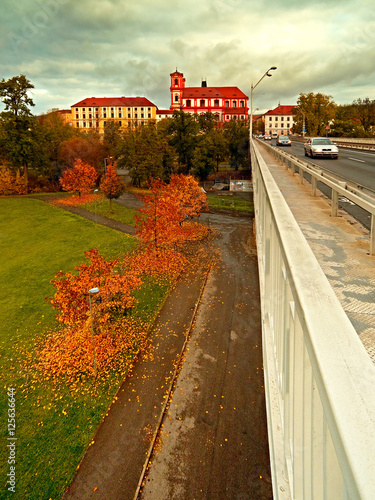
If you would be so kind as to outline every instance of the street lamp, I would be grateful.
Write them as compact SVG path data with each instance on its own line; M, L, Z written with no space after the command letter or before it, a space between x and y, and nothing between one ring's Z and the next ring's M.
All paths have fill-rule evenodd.
M97 371L96 366L95 346L94 335L93 319L92 310L91 295L99 293L100 289L96 287L89 290L89 295L90 315L91 322L92 338L93 359L94 377L96 378Z
M253 111L253 94L254 90L263 79L266 76L271 77L270 71L276 70L278 68L274 66L270 67L267 71L260 79L255 85L251 84L251 97L250 112L250 116L249 137L249 151L250 153L250 148L252 137L252 131Z

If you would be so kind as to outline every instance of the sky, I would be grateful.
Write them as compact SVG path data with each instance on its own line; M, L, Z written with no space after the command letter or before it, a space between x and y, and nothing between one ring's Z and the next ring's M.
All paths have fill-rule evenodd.
M359 98L375 99L375 11L372 0L90 0L0 0L0 80L23 74L35 85L31 95L35 105L33 114L47 113L52 108L66 109L86 97L145 96L160 109L170 109L170 74L177 69L184 74L187 86L200 86L203 79L210 86L237 86L250 97L251 84L255 85L270 67L277 66L271 78L265 78L254 90L254 111L264 112L281 104L296 104L300 93L321 92L332 97L337 104L348 104Z

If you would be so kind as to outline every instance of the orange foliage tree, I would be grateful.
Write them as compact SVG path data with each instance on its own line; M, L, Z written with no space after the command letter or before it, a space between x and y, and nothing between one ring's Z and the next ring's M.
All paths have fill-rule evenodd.
M100 184L100 189L104 194L110 201L110 211L112 211L112 199L116 199L125 191L125 186L121 178L117 175L116 170L116 164L113 164L112 161L108 165L107 169L107 173L102 177Z
M51 299L47 299L58 312L56 317L61 322L67 325L74 325L86 320L89 311L88 290L96 287L99 288L101 301L98 306L102 322L108 321L111 315L125 315L129 309L134 306L134 298L130 293L141 285L141 279L133 272L127 270L126 274L119 272L119 260L107 261L99 253L97 249L92 249L84 254L90 263L74 267L79 274L58 272L52 282L57 291Z
M14 175L9 168L4 167L0 169L0 195L25 194L27 193L27 183L26 178L20 175L19 171Z
M91 190L98 176L97 172L95 168L79 159L74 162L74 167L65 171L60 179L60 183L64 190L71 192L78 192L80 197L82 193L83 194L88 194Z
M207 205L205 194L201 190L198 184L192 176L176 175L172 177L169 185L159 180L153 180L150 184L150 189L151 193L142 197L145 207L139 210L135 217L136 225L136 233L143 241L147 246L151 246L155 248L166 247L170 246L182 240L189 239L188 234L192 237L192 232L186 232L182 225L184 221L200 214Z

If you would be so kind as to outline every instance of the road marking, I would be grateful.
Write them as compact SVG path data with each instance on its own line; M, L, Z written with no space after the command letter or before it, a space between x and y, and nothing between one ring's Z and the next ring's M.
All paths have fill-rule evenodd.
M365 161L363 160L355 159L357 158L348 157L348 159L350 159L354 161L365 163Z

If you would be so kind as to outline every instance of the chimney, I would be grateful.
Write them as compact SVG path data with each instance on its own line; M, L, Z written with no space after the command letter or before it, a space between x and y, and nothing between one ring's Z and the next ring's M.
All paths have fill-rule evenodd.
M206 80L202 80L201 87L207 87L207 81Z

